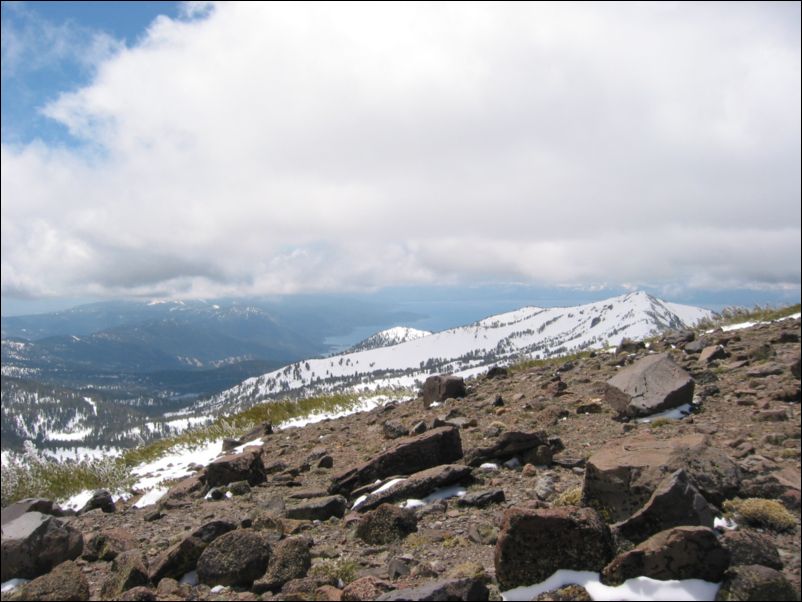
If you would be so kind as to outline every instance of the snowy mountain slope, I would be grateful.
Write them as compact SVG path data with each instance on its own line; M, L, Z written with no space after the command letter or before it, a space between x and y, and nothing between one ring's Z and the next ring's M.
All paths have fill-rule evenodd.
M239 385L198 404L197 410L235 411L267 399L288 396L299 396L351 387L358 389L417 386L430 374L449 372L465 375L476 374L492 364L513 362L520 359L548 357L617 344L624 338L640 339L670 328L684 328L713 314L705 309L666 303L643 292L636 292L607 300L574 307L552 308L525 307L514 311L489 317L469 325L432 334L395 345L295 363L278 370L245 381Z
M394 327L376 333L358 343L344 353L351 353L359 351L363 351L395 345L426 336L431 335L431 332L407 327Z

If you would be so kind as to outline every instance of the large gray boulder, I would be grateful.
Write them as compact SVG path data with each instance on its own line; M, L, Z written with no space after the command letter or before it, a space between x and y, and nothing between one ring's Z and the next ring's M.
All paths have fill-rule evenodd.
M645 416L686 404L692 402L695 384L691 375L675 364L666 352L645 357L623 369L607 382L604 399L611 407L621 415L630 417Z
M32 579L47 572L64 561L73 560L81 554L83 546L83 539L81 533L58 518L37 512L27 512L2 524L2 582L15 578Z
M504 516L502 528L496 545L494 559L497 580L501 589L506 590L543 581L559 569L599 571L609 562L613 555L612 537L607 526L594 509L569 506L537 510L517 507L507 510Z
M412 473L443 464L447 464L460 459L463 455L459 430L451 425L430 430L418 436L403 438L392 448L364 463L345 470L334 477L329 488L331 494L342 493L346 495L358 487L389 476Z
M158 556L151 565L149 570L151 582L158 583L161 579L168 577L179 579L186 573L194 569L197 562L206 547L218 537L235 529L235 525L227 521L215 520L201 526Z
M620 439L612 442L595 453L587 460L582 495L583 504L590 505L601 511L608 522L622 521L640 509L650 498L666 475L684 468L689 482L711 503L718 506L726 499L733 497L738 491L740 482L740 470L733 460L722 450L712 447L707 437L701 434L693 434L667 439L658 439L648 434Z

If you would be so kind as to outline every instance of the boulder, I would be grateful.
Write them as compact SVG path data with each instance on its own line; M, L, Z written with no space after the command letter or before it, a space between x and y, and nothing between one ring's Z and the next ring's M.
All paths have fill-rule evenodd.
M791 583L782 572L765 566L757 565L741 565L731 567L725 574L716 597L716 601L762 601L766 600L777 601L794 601L799 600L799 594Z
M540 431L534 432L506 431L500 435L492 445L469 450L465 456L465 464L475 467L487 462L503 462L523 453L549 443L546 434Z
M267 591L279 591L284 584L294 579L300 579L305 577L311 566L311 552L312 540L306 537L294 537L282 541L273 548L266 573L262 578L254 582L252 589L255 593L263 593Z
M487 370L486 377L487 379L502 378L507 377L509 373L508 369L506 367L498 366L493 366Z
M261 458L261 450L257 448L249 448L238 454L227 455L217 459L207 466L206 473L207 487L213 487L227 485L232 482L245 480L251 485L255 485L265 481L265 473Z
M356 529L356 536L369 544L385 544L400 540L417 530L417 521L414 511L389 504L384 504L366 514L360 519Z
M567 506L539 510L517 507L505 511L502 527L495 549L494 561L497 580L502 591L543 581L558 569L600 571L613 557L612 537L607 526L594 509Z
M613 533L630 541L638 543L659 532L676 526L701 526L712 528L716 511L690 482L684 469L680 469L664 479L655 490L651 497L642 508L629 518L612 526Z
M347 507L347 501L342 495L334 495L310 499L292 508L286 509L286 517L291 519L302 520L319 520L324 521L332 517L343 518Z
M149 602L158 600L158 597L155 591L148 587L144 586L137 586L126 591L116 598L122 602Z
M409 430L400 422L396 420L389 420L384 422L383 427L383 433L386 439L395 439L409 435Z
M0 517L0 523L5 524L15 519L28 512L38 512L42 514L57 516L62 516L62 510L51 500L40 498L26 498L13 503L3 508Z
M102 597L106 599L118 599L123 592L135 587L148 585L148 572L143 555L140 550L130 550L121 553L114 560L112 564L112 572L103 583L101 590Z
M676 407L692 402L695 383L693 378L684 370L675 364L666 352L645 357L618 372L614 377L607 381L604 396L606 402L621 415L631 417L644 416Z
M749 529L740 529L738 530L729 530L721 535L720 540L725 549L730 552L730 566L757 564L780 570L784 567L777 548L768 536Z
M150 567L150 579L155 583L166 577L179 579L186 573L194 569L198 560L208 544L220 536L235 529L235 525L227 521L217 520L205 524L195 530L183 539L160 554Z
M60 564L47 574L37 577L14 592L9 598L13 600L36 600L85 601L90 599L89 584L81 569L71 559Z
M466 396L466 391L463 377L448 375L435 375L427 378L423 385L421 393L423 400L424 407L428 408L433 402L442 402L449 398L461 398Z
M209 544L203 551L197 563L197 570L199 581L210 586L219 585L250 587L253 582L264 574L270 558L270 547L266 540L257 532L250 529L238 529L220 536Z
M15 578L32 579L47 572L65 561L77 558L82 553L83 541L82 534L59 518L37 512L27 512L10 520L2 525L1 562L2 582Z
M395 446L364 463L348 469L335 476L329 489L330 494L344 493L348 494L359 486L393 475L414 473L425 469L459 460L463 455L459 430L454 427L439 427L417 436L400 439Z
M701 352L698 361L702 364L707 364L713 361L725 359L730 356L723 347L719 345L712 345L705 348Z
M489 589L480 579L466 578L436 581L416 587L391 591L378 597L377 600L383 601L489 601Z
M117 511L111 493L105 489L100 489L95 491L87 502L78 512L79 515L90 511L99 508L105 513L111 513Z
M165 495L160 499L160 505L167 504L188 497L200 497L204 495L208 489L206 486L206 474L203 472L185 478L169 489Z
M738 491L740 480L740 469L726 453L710 445L707 437L701 434L691 434L669 439L657 439L650 434L643 434L613 441L587 459L582 495L583 505L591 505L600 510L608 522L621 521L630 516L647 502L667 474L684 468L689 480L709 502L718 506L726 499L733 497Z
M472 477L472 468L464 465L452 464L445 464L414 473L404 480L399 482L388 488L375 494L370 494L356 509L361 512L375 508L384 503L399 502L411 498L420 499L428 495L438 488L469 481Z
M656 534L632 549L619 555L602 570L602 581L607 584L619 584L633 577L644 576L659 580L688 579L700 579L712 582L719 582L729 565L729 553L719 542L714 531L706 527L676 527Z

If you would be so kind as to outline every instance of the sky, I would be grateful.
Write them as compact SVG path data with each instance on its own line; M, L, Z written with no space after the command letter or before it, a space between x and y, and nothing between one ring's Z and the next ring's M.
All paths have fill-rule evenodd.
M596 294L642 288L676 301L700 298L800 299L800 206L800 3L342 3L2 2L2 295L4 307L123 297L212 297L268 294L370 292L408 287L459 290L509 285Z

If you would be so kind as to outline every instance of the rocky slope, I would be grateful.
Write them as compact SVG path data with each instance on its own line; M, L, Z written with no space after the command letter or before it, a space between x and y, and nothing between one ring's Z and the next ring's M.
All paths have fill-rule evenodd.
M176 484L157 506L135 508L136 498L113 505L101 494L81 514L54 520L46 502L3 509L3 577L44 575L2 597L21 599L241 600L498 599L501 592L542 581L559 569L594 571L610 586L643 574L658 579L700 579L721 584L719 599L800 599L800 322L798 318L732 331L668 333L645 345L627 344L616 353L587 353L570 361L529 362L511 370L492 370L465 381L465 391L447 381L426 385L427 396L341 418L226 443L227 453ZM626 395L641 415L645 397L655 396L655 408L693 400L683 420L628 418ZM659 352L690 375L693 386L652 368ZM588 599L585 589L573 585L539 599ZM714 528L714 518L735 507L736 530ZM180 584L177 580L193 570L201 584ZM519 592L511 598L532 600L532 592ZM741 498L760 498L761 502L738 503ZM454 397L436 401L442 391Z

